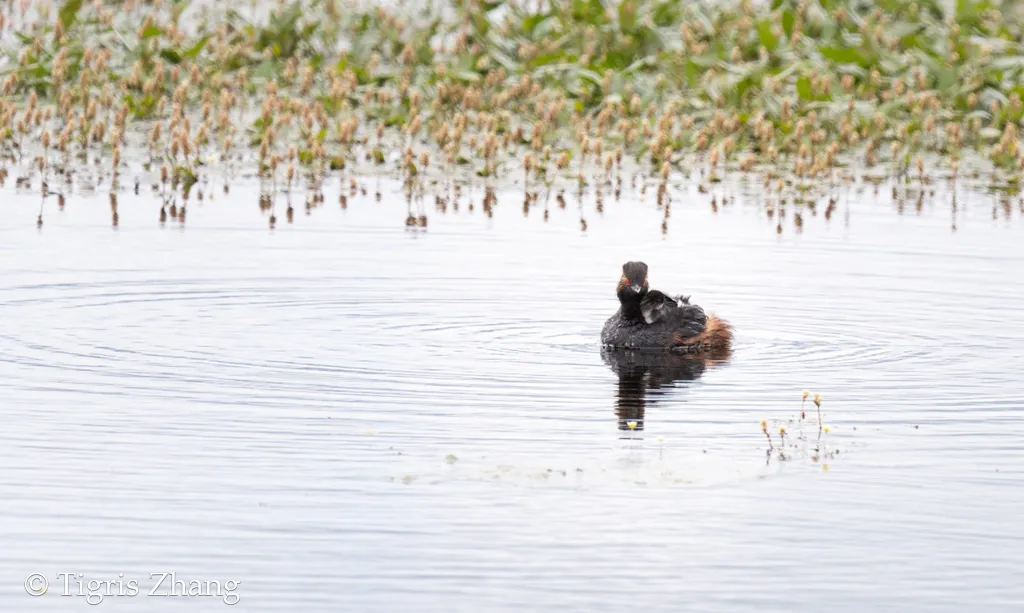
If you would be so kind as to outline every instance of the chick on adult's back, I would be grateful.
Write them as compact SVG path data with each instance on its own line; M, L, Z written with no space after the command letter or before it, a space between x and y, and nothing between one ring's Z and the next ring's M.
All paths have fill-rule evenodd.
M662 349L677 352L729 348L732 338L732 328L727 322L705 312L701 307L689 304L689 296L672 297L660 291L650 289L647 277L648 267L644 262L631 262L624 263L616 291L620 304L619 310L607 320L602 331L602 343L607 347L635 349L639 348Z

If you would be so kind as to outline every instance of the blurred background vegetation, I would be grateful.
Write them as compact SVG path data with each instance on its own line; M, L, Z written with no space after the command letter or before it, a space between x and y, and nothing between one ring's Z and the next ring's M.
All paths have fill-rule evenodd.
M902 173L929 155L955 174L965 152L1017 174L1024 163L1018 141L1024 94L1021 3L980 0L806 0L679 2L674 0L448 1L394 3L390 8L336 0L315 0L247 5L180 1L114 2L67 0L62 4L14 2L3 15L2 122L7 155L23 160L28 152L74 149L117 154L113 170L121 166L120 147L136 132L154 160L191 176L212 152L225 161L242 146L257 151L261 173L285 161L329 171L363 158L413 174L434 160L490 177L512 166L542 180L580 158L579 180L587 160L606 170L629 158L663 175L695 153L713 167L732 164L744 169L769 164L803 177L826 174L839 165L893 163Z

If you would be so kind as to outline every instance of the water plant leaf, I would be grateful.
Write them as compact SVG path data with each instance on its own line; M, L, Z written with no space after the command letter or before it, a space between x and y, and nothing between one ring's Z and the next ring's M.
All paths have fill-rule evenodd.
M762 19L758 24L758 31L760 44L767 50L770 52L774 52L778 45L778 39L772 31L772 25L768 19Z
M604 5L601 0L573 0L572 5L571 16L577 20L597 26L607 23L607 17Z
M453 78L466 82L475 82L480 81L481 78L479 74L475 72L466 70L451 73Z
M939 90L946 90L953 87L957 82L956 70L943 68L937 71L937 79L938 81L937 86Z
M990 66L997 70L1003 71L1011 69L1017 69L1024 68L1024 56L1006 56L993 59L990 64Z
M181 55L177 51L170 49L164 49L160 51L160 56L170 63L173 64L179 64L182 59Z
M602 80L601 76L597 72L590 70L582 69L578 71L577 75L580 79L588 81L594 85L600 85Z
M211 37L208 35L201 38L193 45L184 51L183 57L193 59L200 54Z
M542 54L534 57L530 63L530 66L537 67L545 66L563 60L565 56L560 52L551 52L553 53Z
M994 140L1000 137L1002 133L999 129L990 127L985 127L979 132L979 136L984 139L989 140Z
M490 28L490 22L485 15L480 12L473 12L471 16L471 21L476 35L482 38L486 36Z
M701 70L691 57L686 60L684 68L684 73L688 87L693 88L697 86Z
M637 19L636 8L634 0L623 0L619 6L618 11L620 30L624 33L629 33L633 31L635 27Z
M82 0L67 0L59 11L59 17L61 24L66 31L74 24L77 19L78 13L83 5Z
M802 76L797 79L796 86L799 97L804 100L810 100L814 99L812 88L810 83L810 79L806 76Z
M842 63L865 64L866 60L856 49L831 46L819 47L819 51L825 58L833 62Z
M979 109L966 114L964 117L965 121L971 121L975 119L986 120L990 119L990 115L987 111Z
M976 8L974 0L957 0L956 5L956 17L957 21L966 22L972 22L977 18L980 11Z
M783 11L781 19L782 19L782 26L787 38L791 38L795 21L795 18L792 10L787 8Z
M163 31L157 26L151 24L144 29L140 38L143 40L146 40L160 35Z
M545 22L552 17L552 13L540 13L536 14L530 15L524 19L521 26L524 33L528 36L533 37L534 33L538 26Z
M492 50L490 55L492 59L502 66L505 70L510 72L518 70L518 63L508 54L497 48Z
M703 68L708 68L717 64L721 61L718 55L714 53L712 53L699 56L694 56L688 59L695 64Z
M268 59L259 64L252 73L254 77L261 79L269 79L274 75L275 69L274 63ZM358 78L358 71L357 76Z
M681 3L673 1L660 2L655 8L651 14L651 18L654 24L659 27L669 27L679 19Z
M151 116L157 104L157 102L152 95L145 95L140 98L137 98L130 94L126 94L124 100L133 114L137 118L146 118Z

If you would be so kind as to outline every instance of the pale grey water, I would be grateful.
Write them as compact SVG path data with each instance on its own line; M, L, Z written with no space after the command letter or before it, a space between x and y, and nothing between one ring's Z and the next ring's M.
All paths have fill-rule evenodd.
M41 231L34 226L40 199L9 184L2 191L0 309L0 611L89 610L82 597L61 597L57 572L81 572L85 579L137 578L145 594L151 573L175 571L180 579L239 580L240 610L255 611L782 611L1017 611L1024 600L1024 440L1022 219L1015 200L1007 219L989 195L961 193L956 233L943 191L919 213L894 211L888 188L850 192L829 220L805 214L802 235L787 216L781 236L749 195L712 213L706 194L676 194L666 238L652 195L607 199L601 216L586 202L588 229L582 234L576 204L523 218L521 193L502 192L492 220L477 210L429 214L426 232L405 230L406 205L395 183L339 207L337 182L329 183L324 206L307 217L298 199L294 224L268 230L250 183L189 207L186 225L159 225L156 198L122 193L115 231L106 194L72 195L62 213L50 197ZM652 286L680 293L733 322L738 334L733 358L693 379L651 392L638 430L625 432L616 414L619 379L599 355L598 330L616 306L613 290L621 262L637 257L650 264ZM767 461L760 419L773 427L800 414L802 388L822 393L831 459L794 449L790 462ZM102 610L223 611L222 600L144 597L106 597ZM31 572L48 577L50 593L33 599L22 585Z

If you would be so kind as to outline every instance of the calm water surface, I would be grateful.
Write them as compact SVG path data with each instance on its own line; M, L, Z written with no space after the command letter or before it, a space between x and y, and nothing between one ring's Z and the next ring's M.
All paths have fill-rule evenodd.
M798 234L790 210L778 235L754 183L713 212L709 194L676 193L665 237L652 191L605 200L603 215L587 200L585 233L575 199L544 222L539 207L523 217L521 192L500 192L492 219L482 213L480 190L464 195L458 212L429 210L426 231L405 229L406 205L398 185L386 182L339 208L337 182L310 216L297 198L294 222L269 231L251 183L189 205L186 224L158 224L159 201L148 193L120 195L119 229L112 229L106 194L71 195L62 213L51 196L40 231L34 226L40 197L8 184L2 191L0 306L0 609L8 612L90 609L82 597L62 597L57 572L82 573L86 579L136 578L145 594L152 573L176 571L178 578L240 581L238 609L256 611L813 611L1019 611L1024 598L1024 412L1023 225L1017 201L1005 212L992 195L961 192L955 215L943 188L917 212L911 200L898 212L887 186L844 189L830 220L806 213ZM734 323L738 344L727 363L606 363L598 348L600 325L617 307L613 288L626 259L646 260L654 287L683 294ZM127 611L215 611L227 607L219 598L154 598L106 597L100 608ZM802 389L821 392L827 433L817 452L813 406L800 422ZM789 429L788 462L768 454L760 420ZM22 585L32 572L49 578L50 593L32 599Z

